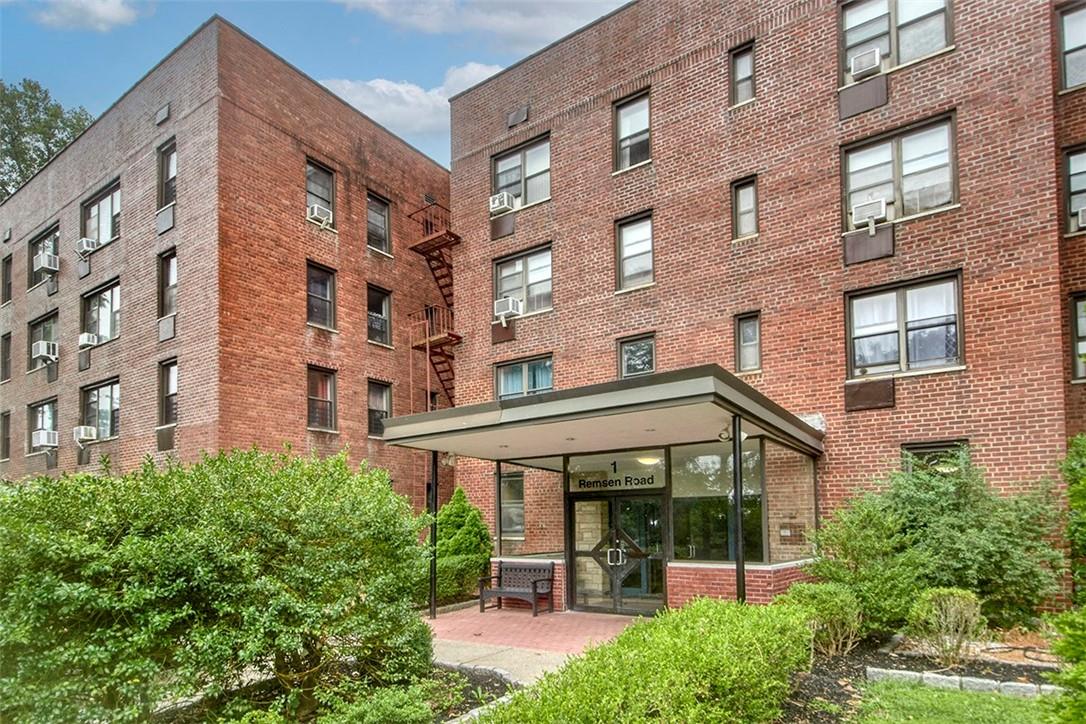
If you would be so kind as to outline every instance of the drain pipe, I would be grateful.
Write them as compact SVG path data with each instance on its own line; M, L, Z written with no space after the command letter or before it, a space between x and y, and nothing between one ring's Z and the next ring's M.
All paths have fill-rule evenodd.
M431 451L430 480L428 487L429 511L431 516L430 537L429 605L429 614L431 619L436 618L437 612L437 539L438 485L438 450Z

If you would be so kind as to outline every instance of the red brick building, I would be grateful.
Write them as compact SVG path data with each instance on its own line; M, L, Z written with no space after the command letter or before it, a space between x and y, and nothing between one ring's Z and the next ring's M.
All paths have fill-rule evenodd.
M129 469L148 455L193 460L204 450L258 446L324 454L349 446L352 461L364 459L390 470L397 488L422 507L427 456L382 445L379 427L384 416L450 404L434 376L434 400L428 400L425 356L411 351L414 318L427 307L448 307L424 257L410 249L432 231L421 223L448 206L448 172L234 27L214 17L154 68L75 141L0 206L4 284L0 318L4 365L0 390L0 477L15 478L48 470L96 469L105 455L116 469Z
M452 211L461 244L454 255L457 286L494 292L461 299L457 307L457 409L391 423L390 441L458 452L457 481L484 510L502 541L502 554L550 556L558 565L563 604L629 611L682 602L695 592L735 593L735 518L742 518L749 598L762 601L796 577L806 528L901 459L903 448L926 452L966 442L996 488L1015 492L1055 475L1068 437L1086 427L1086 370L1074 352L1086 353L1086 246L1086 152L1086 21L1082 3L933 0L666 2L633 2L452 99ZM733 477L733 417L743 422L743 506L720 478ZM640 465L666 478L638 491L622 473ZM700 437L686 428L713 403L720 413ZM583 477L616 493L587 494Z

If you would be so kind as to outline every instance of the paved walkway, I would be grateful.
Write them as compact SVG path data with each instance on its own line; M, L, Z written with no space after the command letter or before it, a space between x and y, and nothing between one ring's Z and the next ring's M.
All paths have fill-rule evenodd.
M429 621L434 634L434 657L439 663L478 665L504 670L522 684L537 680L544 672L560 667L569 655L580 653L591 644L604 642L614 637L636 619L626 616L578 612L541 613L533 619L529 611L521 609L488 610L481 615L476 607L438 615L437 619Z

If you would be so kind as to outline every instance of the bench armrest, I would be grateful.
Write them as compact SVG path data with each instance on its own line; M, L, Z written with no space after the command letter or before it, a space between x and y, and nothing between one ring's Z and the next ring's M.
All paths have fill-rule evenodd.
M481 584L484 582L496 580L500 579L500 576L496 575L490 576L481 576L479 579L479 583Z
M535 584L542 582L553 582L553 576L549 576L551 577L546 577L534 579L530 583Z

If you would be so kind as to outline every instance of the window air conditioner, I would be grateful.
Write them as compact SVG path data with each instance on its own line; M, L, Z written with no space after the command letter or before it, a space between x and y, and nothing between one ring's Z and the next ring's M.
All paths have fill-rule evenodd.
M518 299L510 297L504 297L494 301L494 314L501 322L506 327L507 319L511 317L516 317L522 315L522 302Z
M59 271L60 261L58 255L45 252L41 252L33 257L33 268L34 272L46 271L50 273L55 273Z
M33 342L31 349L31 357L34 359L43 359L49 362L55 362L58 358L58 344L55 342L43 340Z
M79 443L93 441L97 440L97 428L93 426L85 426L77 426L73 428L73 437L75 441Z
M329 228L332 224L333 218L333 214L331 210L318 204L315 204L308 207L307 216L308 220L312 221L318 224L323 228Z
M40 429L32 432L32 447L39 448L45 447L50 448L54 448L58 447L58 433L55 431Z
M876 222L885 220L887 216L886 201L883 197L853 205L851 209L853 228L861 228L866 224L868 228L870 235L874 235Z
M99 243L96 239L84 237L79 239L76 244L76 252L81 258L85 258L99 247Z
M489 210L491 215L495 215L511 211L515 209L515 198L511 193L503 191L492 195L489 199Z
M99 340L96 334L84 332L79 334L78 341L78 349L84 349L95 346L99 344Z
M877 75L881 70L881 50L876 47L854 55L850 59L850 73L854 82L870 76Z

